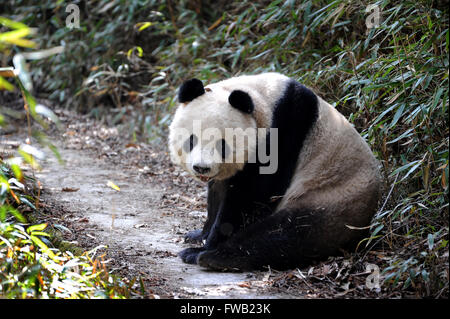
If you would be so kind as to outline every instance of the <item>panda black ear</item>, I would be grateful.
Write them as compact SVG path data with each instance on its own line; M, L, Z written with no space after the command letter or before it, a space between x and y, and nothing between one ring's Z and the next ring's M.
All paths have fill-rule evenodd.
M203 84L200 80L193 78L195 79L188 80L184 82L181 86L179 90L178 97L179 102L182 103L190 102L191 101L205 93L205 90Z
M254 109L254 105L252 100L248 93L244 92L240 90L236 90L232 91L228 99L230 104L235 108L243 112L248 114L252 113Z

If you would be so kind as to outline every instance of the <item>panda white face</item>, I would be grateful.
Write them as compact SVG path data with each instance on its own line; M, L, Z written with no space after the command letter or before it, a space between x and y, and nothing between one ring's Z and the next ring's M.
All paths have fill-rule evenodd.
M256 145L256 122L250 112L233 107L230 103L231 92L222 88L212 85L204 89L203 93L187 103L179 105L172 122L170 126L169 145L170 154L173 162L178 164L196 178L205 181L212 179L225 179L232 176L242 169L250 156L255 153Z

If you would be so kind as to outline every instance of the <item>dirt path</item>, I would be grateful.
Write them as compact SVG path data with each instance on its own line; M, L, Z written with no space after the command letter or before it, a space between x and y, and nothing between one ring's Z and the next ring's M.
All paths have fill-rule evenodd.
M147 145L123 142L117 130L105 128L99 124L85 118L59 111L59 116L66 124L63 130L53 134L65 164L60 165L54 156L49 155L43 166L43 170L35 175L45 187L42 197L45 203L55 203L55 207L67 213L63 216L64 226L70 229L76 244L86 247L107 245L105 250L110 261L110 268L129 278L137 276L143 279L148 292L162 297L213 298L292 298L293 296L275 291L268 286L269 273L222 273L207 271L195 265L184 264L175 254L187 246L182 240L186 231L201 227L206 217L206 197L204 185L198 184L170 164L164 149L157 151ZM106 185L108 180L120 187L120 192Z

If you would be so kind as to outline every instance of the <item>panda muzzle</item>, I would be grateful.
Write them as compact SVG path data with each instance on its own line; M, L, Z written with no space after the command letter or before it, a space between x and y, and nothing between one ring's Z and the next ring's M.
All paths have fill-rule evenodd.
M207 166L197 165L193 165L193 170L195 171L196 175L201 181L206 182L210 180L212 176L208 176L205 174L209 174L211 172L211 168Z
M196 176L202 181L205 182L207 182L212 178L207 176L201 175Z

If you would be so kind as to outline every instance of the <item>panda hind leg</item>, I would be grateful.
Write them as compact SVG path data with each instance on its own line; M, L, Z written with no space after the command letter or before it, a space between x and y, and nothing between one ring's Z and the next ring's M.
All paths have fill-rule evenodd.
M316 239L320 236L317 232L320 227L320 213L304 212L285 210L281 210L257 223L250 225L245 229L218 246L217 249L200 252L197 259L197 264L212 269L226 271L243 271L259 269L269 266L274 269L282 270L306 265L319 256L318 243Z

